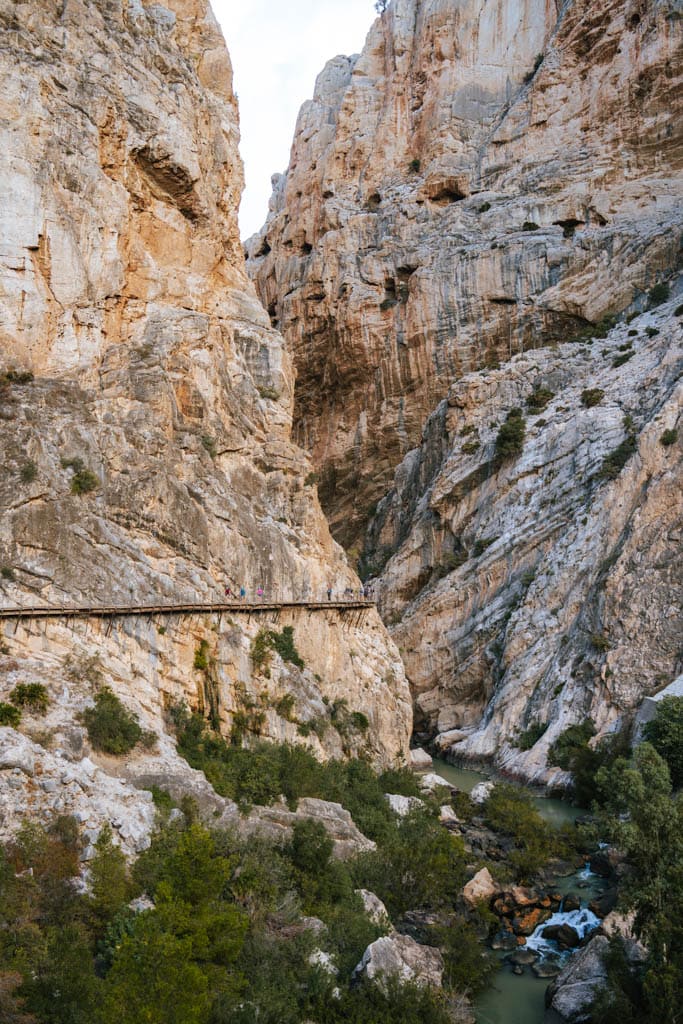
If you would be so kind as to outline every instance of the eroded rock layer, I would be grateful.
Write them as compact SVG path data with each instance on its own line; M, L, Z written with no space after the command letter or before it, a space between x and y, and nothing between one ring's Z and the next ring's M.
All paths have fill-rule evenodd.
M436 739L438 747L456 757L494 762L503 770L542 782L563 781L558 770L545 767L548 747L567 726L591 718L602 735L628 723L643 697L666 686L680 672L683 594L680 545L683 534L683 329L680 297L613 329L606 337L519 354L499 370L469 374L455 384L426 424L421 445L408 454L395 475L394 488L380 504L368 538L368 558L381 570L380 603L404 661L416 702L416 726ZM525 434L501 456L500 431L515 408Z
M243 181L230 62L219 30L206 0L17 3L0 0L0 507L1 605L137 604L220 601L226 585L246 585L250 599L261 585L270 600L315 598L359 583L331 538L310 480L311 464L290 438L293 366L246 276L235 216ZM329 716L335 698L369 724L344 742L385 764L403 756L410 729L410 704L400 659L374 610L356 619L300 611L289 622L306 665L302 670L275 657L270 682L259 674L250 652L259 627L282 629L288 620L126 620L115 625L7 625L0 695L43 665L58 689L68 658L99 658L100 673L135 710L160 727L163 701L185 698L192 707L212 707L228 731L236 713L259 705L258 733L304 741L294 722ZM339 731L320 729L306 740L323 755L342 753ZM292 690L285 715L273 710L278 698Z
M680 228L680 25L673 0L569 0L394 0L372 28L361 56L334 58L319 76L313 99L301 109L287 173L277 179L266 226L247 244L251 272L274 324L282 330L296 361L296 437L311 452L320 476L320 496L336 537L356 552L366 522L402 456L418 442L424 422L451 383L473 370L556 340L629 305L676 264Z

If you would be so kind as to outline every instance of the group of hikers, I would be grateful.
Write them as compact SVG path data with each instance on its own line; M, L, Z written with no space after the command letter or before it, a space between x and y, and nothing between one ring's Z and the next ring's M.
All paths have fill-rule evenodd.
M364 585L355 590L349 586L339 590L340 596L339 600L351 601L356 600L370 600L373 596L372 588L368 585ZM227 601L231 601L236 600L245 601L247 597L247 590L245 586L241 584L238 588L226 583L224 590L225 597ZM256 600L261 601L265 600L266 595L263 586L259 585L255 591ZM326 591L328 601L335 599L335 591L331 584L328 584ZM307 594L306 599L310 599Z

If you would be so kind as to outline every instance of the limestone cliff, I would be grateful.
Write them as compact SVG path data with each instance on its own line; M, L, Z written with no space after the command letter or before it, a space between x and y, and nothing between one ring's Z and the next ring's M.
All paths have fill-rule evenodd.
M313 99L301 108L287 173L277 179L266 226L247 244L251 272L273 321L283 332L296 363L295 430L320 472L320 496L336 537L357 553L365 522L389 485L396 464L419 440L423 423L454 382L470 371L564 337L630 304L675 266L680 230L679 180L681 162L680 71L681 24L674 0L393 0L371 29L361 56L334 58L318 78Z
M455 384L426 424L421 444L397 468L394 488L380 504L368 540L369 555L382 561L381 606L402 654L416 702L416 727L436 738L436 746L458 758L492 760L503 770L548 783L559 777L558 770L545 768L547 748L566 726L592 717L601 735L629 722L644 695L659 690L680 673L683 595L680 542L683 535L683 309L673 300L613 329L606 337L517 355L499 370L469 374ZM502 459L495 443L509 412L517 408L526 427L520 451Z
M307 457L290 441L294 367L245 273L235 216L242 184L237 111L227 50L206 0L105 0L0 1L0 602L2 606L92 604L118 605L221 600L225 585L263 586L269 599L321 598L325 589L360 585L328 531L318 503ZM88 750L70 728L98 685L106 681L160 738L159 751L128 769L144 773L154 763L175 764L172 746L164 733L164 707L177 699L216 715L227 733L238 718L245 733L309 743L322 756L364 751L382 765L403 757L411 730L410 700L400 659L374 609L357 616L299 610L277 623L265 617L127 618L113 623L5 623L0 658L0 700L20 681L45 682L54 706L47 733L36 724L33 736L76 764ZM273 654L269 672L259 672L251 648L260 628L292 625L303 669ZM335 723L355 711L357 728L335 729Z

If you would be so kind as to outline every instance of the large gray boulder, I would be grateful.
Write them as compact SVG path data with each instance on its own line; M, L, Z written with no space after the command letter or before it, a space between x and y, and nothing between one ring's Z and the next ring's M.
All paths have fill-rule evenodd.
M590 1007L598 991L605 987L607 978L604 956L609 946L609 941L606 937L597 935L584 948L575 954L549 987L546 998L547 1005L557 1012L566 1024L581 1024L590 1020Z
M28 776L33 776L35 771L35 759L33 745L29 739L13 729L8 727L0 727L0 770L18 769Z
M441 987L444 967L442 955L438 949L420 944L407 935L393 933L392 935L381 937L367 947L362 959L354 971L354 977L364 976L375 981L378 986L384 989L388 978L396 977L402 983L411 982L420 985L435 987Z
M254 807L248 817L240 822L240 829L250 834L258 834L277 841L289 839L295 823L311 818L322 823L334 844L333 854L337 859L344 860L359 853L374 850L377 845L362 834L355 824L349 812L338 803L312 798L301 798L298 803L296 811L291 811L283 800L276 804L266 807Z

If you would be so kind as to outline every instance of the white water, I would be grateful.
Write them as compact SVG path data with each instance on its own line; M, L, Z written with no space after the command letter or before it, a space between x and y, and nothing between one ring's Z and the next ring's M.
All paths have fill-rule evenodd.
M567 912L558 911L542 924L537 927L533 933L527 940L526 947L539 953L541 957L550 956L557 958L565 959L574 951L570 950L559 954L557 945L554 941L543 937L542 932L550 926L565 924L571 926L582 940L600 926L600 919L587 908L583 908L578 910Z

